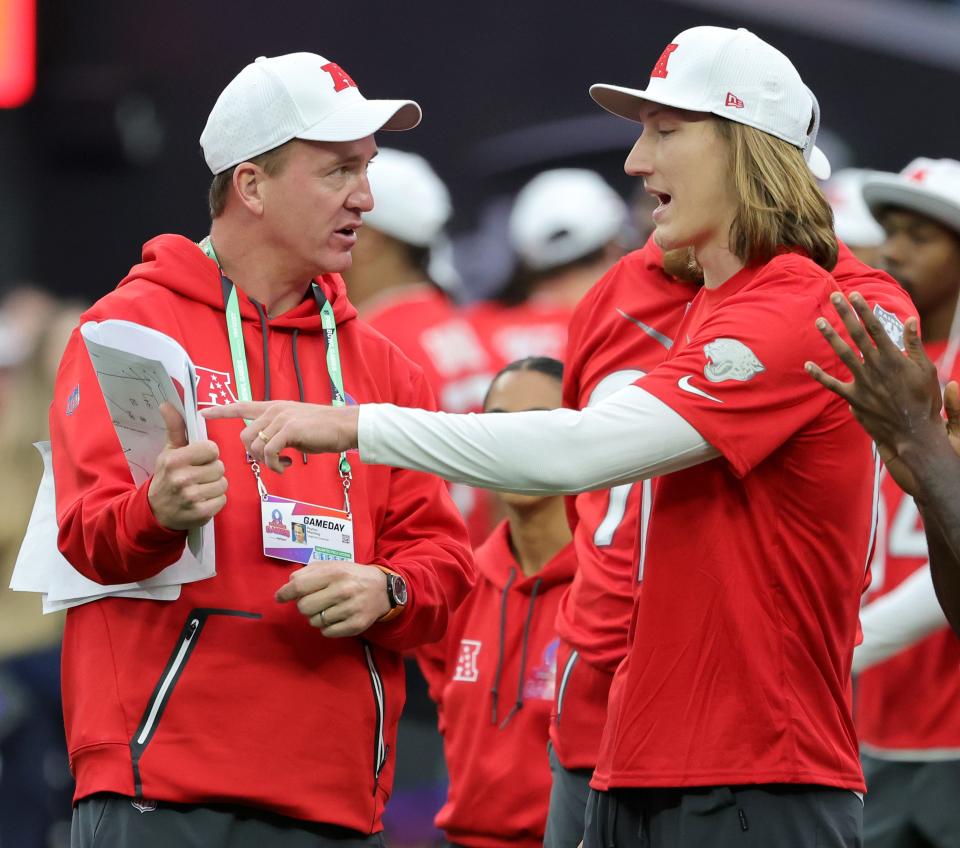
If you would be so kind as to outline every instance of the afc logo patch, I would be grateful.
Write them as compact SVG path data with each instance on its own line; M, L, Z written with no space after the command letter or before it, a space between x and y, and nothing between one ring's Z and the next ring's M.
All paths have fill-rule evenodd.
M668 63L671 55L677 50L679 45L672 43L667 45L650 73L650 78L667 78L668 74Z
M198 408L236 403L237 399L231 387L231 375L227 372L196 366L196 395Z
M351 87L356 88L357 84L339 65L333 62L326 63L321 69L331 75L335 93Z
M479 640L461 639L460 648L452 680L463 682L476 682L479 677L479 670L477 664L477 657L483 645Z

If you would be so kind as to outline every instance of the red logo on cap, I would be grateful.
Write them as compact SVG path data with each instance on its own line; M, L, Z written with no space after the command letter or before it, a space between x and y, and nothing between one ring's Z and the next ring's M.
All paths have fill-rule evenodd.
M663 52L656 63L650 74L650 78L666 78L668 74L668 69L667 67L669 59L673 52L677 50L678 44L672 43L667 45Z
M726 96L725 106L727 107L744 108L745 105L743 101L730 92L728 92Z
M909 179L916 182L923 182L926 178L928 174L928 170L925 168L921 168L914 171L909 175Z
M350 87L358 87L355 82L340 66L330 61L327 65L322 66L322 70L330 74L332 78L335 92L339 92Z

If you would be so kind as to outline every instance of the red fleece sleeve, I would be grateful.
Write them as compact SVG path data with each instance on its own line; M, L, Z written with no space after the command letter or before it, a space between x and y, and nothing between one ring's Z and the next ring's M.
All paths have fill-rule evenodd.
M134 484L79 330L75 330L63 356L57 378L50 413L50 425L59 533L58 546L65 558L83 575L101 584L127 583L154 576L181 556L187 532L169 530L158 524L150 506L147 495L149 480L137 489Z
M407 582L410 598L404 613L391 621L371 627L365 635L372 642L394 650L406 650L441 639L445 634L451 613L459 606L473 585L474 565L465 525L443 482L439 477L401 469L391 470L386 512L377 533L376 562L401 574ZM424 377L418 371L406 377L411 388L395 401L400 405L436 410L433 395Z

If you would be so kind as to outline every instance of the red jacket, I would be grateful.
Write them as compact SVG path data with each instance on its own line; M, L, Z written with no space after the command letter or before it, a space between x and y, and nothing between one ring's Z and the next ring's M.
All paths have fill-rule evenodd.
M551 782L547 751L549 721L554 696L557 638L555 626L556 608L576 569L573 544L565 546L536 576L524 577L510 549L508 524L503 521L476 553L478 583L451 621L445 640L418 650L420 663L439 711L450 782L447 801L435 821L452 842L478 848L538 848L542 846Z
M406 577L412 597L407 611L391 622L372 626L362 638L327 639L290 604L278 604L273 597L295 566L263 556L257 490L239 439L239 419L209 422L209 437L218 443L230 486L227 505L215 519L217 576L185 586L175 603L112 598L69 610L63 648L63 702L70 761L77 780L76 799L104 791L154 800L193 803L229 802L368 832L381 830L380 816L391 789L395 732L405 695L401 651L443 636L449 615L469 589L472 571L465 530L439 478L352 461L356 561L384 564ZM79 333L75 332L62 359L50 415L61 551L80 572L104 584L147 578L180 558L186 534L159 527L148 504L147 484L135 490ZM195 244L180 236L161 236L145 245L143 263L85 314L82 320L129 319L177 338L198 367L198 400L231 402L235 395L219 271ZM238 291L253 397L295 400L301 376L306 401L331 401L318 309L312 297L278 318L266 319L261 307ZM345 388L351 402L385 402L430 408L433 398L419 370L378 333L357 320L338 275L318 279L336 314ZM340 508L343 494L334 456L310 456L277 475L264 468L264 482L272 494Z

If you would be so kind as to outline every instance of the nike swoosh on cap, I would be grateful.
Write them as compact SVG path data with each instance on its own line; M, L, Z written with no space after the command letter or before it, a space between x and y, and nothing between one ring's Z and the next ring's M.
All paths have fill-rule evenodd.
M717 403L723 403L723 401L711 395L705 391L690 383L692 377L689 375L678 379L677 384L680 389L686 392L706 398Z
M641 321L640 321L617 307L617 312L624 318L637 325L640 329L662 345L669 351L673 345L673 340Z

